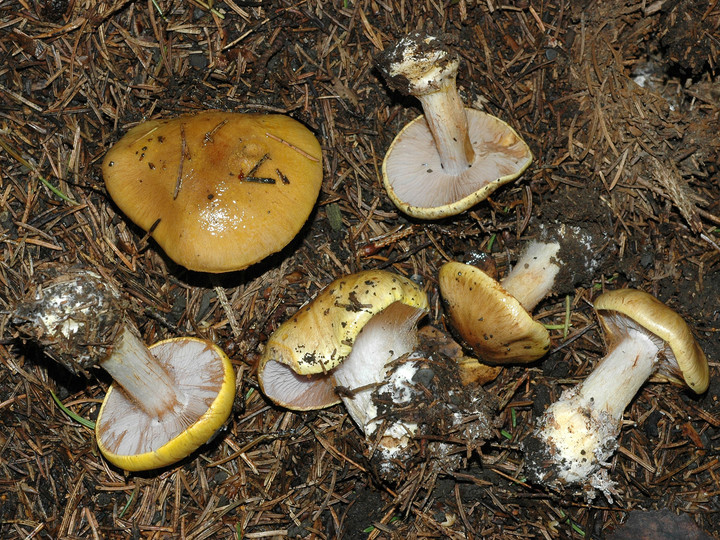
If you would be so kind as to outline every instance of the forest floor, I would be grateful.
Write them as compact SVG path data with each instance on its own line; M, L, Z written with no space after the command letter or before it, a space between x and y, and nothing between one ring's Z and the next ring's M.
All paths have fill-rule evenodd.
M720 166L720 4L706 0L609 1L343 0L182 1L12 0L0 3L0 309L5 315L0 324L0 534L3 538L489 538L643 538L622 528L652 517L664 533L684 527L683 538L720 537ZM438 267L450 260L464 260L478 251L490 254L502 276L541 227L563 224L595 230L597 268L567 292L542 300L534 315L551 329L552 351L536 363L505 366L484 388L502 404L495 436L463 457L462 467L411 489L378 480L363 453L364 438L341 405L302 414L273 405L259 390L256 365L270 333L336 277L366 269L386 269L421 281L432 306L425 322L442 330L447 324L438 293ZM245 270L219 275L190 272L167 258L160 247L121 213L106 192L100 168L105 152L129 129L145 119L172 117L208 109L287 114L306 125L322 143L324 178L319 200L304 229L284 250ZM45 261L80 263L111 273L131 302L133 319L147 343L182 334L210 339L226 350L238 375L236 405L225 429L188 459L162 470L128 474L104 461L91 430L62 412L51 393L78 416L94 421L110 381L99 369L86 378L71 375L17 335L9 316L37 266ZM655 295L687 319L710 362L711 387L699 397L679 386L648 382L626 410L618 445L608 471L619 492L610 502L600 495L590 502L574 488L552 490L527 483L520 443L532 432L535 419L563 390L585 378L605 352L605 341L591 304L601 291L634 287ZM529 145L535 158L526 173L465 213L433 222L410 218L395 208L379 181L383 156L399 129L422 112L418 101L389 89L376 67L377 54L414 29L442 36L461 59L457 85L464 102L507 121ZM646 538L662 538L649 525L641 526Z

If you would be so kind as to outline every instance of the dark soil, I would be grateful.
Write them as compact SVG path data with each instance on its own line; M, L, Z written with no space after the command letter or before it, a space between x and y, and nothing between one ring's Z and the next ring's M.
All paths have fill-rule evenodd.
M85 0L11 1L0 4L0 312L0 538L621 538L624 523L635 526L640 512L666 510L661 517L687 537L720 536L720 382L720 137L720 5L708 0L539 2L359 0L134 2ZM321 411L293 412L277 407L260 393L255 368L269 334L330 282L343 274L380 267L422 282L432 307L423 323L448 330L437 288L437 269L445 262L483 253L502 278L529 240L560 224L590 231L595 269L568 277L571 284L536 307L534 317L549 326L553 345L545 358L528 365L502 367L482 387L500 405L496 424L477 446L457 453L453 467L438 472L420 459L399 483L380 479L366 459L364 438L340 404ZM191 272L171 261L148 234L131 223L108 197L101 174L102 159L115 141L144 119L168 118L207 109L287 114L306 125L322 143L324 178L318 203L300 234L278 253L245 270L219 275ZM181 334L211 339L227 352L237 372L237 396L232 417L212 441L175 466L130 474L109 465L98 451L93 431L61 411L51 393L76 415L94 421L111 380L97 369L80 378L55 364L40 348L22 338L10 321L17 302L40 264L82 264L116 280L127 299L130 315L148 344ZM591 371L606 349L591 303L602 291L631 286L651 293L685 317L709 359L711 382L705 394L651 380L627 408L618 448L607 471L619 490L612 504L600 496L589 504L579 489L550 490L527 483L520 446L548 404ZM383 155L399 130L422 112L418 101L390 89L374 65L378 54L396 40L415 29L441 35L461 59L457 85L465 103L502 118L527 141L536 159L521 177L462 214L429 223L406 217L392 205L379 178Z

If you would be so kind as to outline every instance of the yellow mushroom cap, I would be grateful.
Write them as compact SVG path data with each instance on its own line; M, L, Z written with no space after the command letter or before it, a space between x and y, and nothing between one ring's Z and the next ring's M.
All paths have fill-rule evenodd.
M620 339L623 333L616 318L608 317L609 313L620 313L664 341L670 347L665 352L665 365L659 367L659 376L673 382L682 384L683 380L696 393L703 393L709 386L709 368L706 356L695 339L689 327L680 315L665 304L650 294L636 289L619 289L606 292L597 297L594 303L600 321L605 329L608 341L613 342Z
M369 270L339 278L326 287L313 301L303 307L292 317L277 328L268 341L258 367L258 380L265 394L278 404L295 410L307 410L330 406L340 401L334 390L335 383L325 376L348 356L359 333L374 316L388 309L396 310L394 317L408 321L408 325L413 326L418 319L417 311L424 312L429 308L426 294L416 283L405 277L381 270ZM307 385L307 390L299 390L297 385L311 381L319 382L315 385Z
M458 262L449 262L440 267L438 280L441 294L452 326L468 347L472 348L481 360L498 363L531 362L543 356L550 347L549 333L543 325L533 319L520 303L495 280L476 267Z
M528 146L512 128L500 119L476 109L465 108L468 125L468 133L475 155L474 163L459 175L448 174L443 169L433 136L423 115L408 123L395 138L387 152L382 165L383 183L392 202L407 215L423 219L437 219L458 214L485 199L501 186L519 177L531 163L532 155Z
M235 373L227 356L219 347L205 340L188 337L182 337L160 341L150 347L152 354L174 379L178 386L188 399L187 405L179 415L167 414L159 419L148 416L128 398L124 392L111 386L103 402L96 423L96 436L99 449L108 461L123 469L131 471L149 470L170 465L186 457L209 440L230 416L235 395Z
M190 270L216 272L240 270L282 249L299 232L312 210L320 190L323 175L320 145L312 133L295 119L281 115L246 114L214 111L170 119L147 121L129 130L108 152L103 163L103 174L108 192L120 209L137 225L150 233L171 259Z

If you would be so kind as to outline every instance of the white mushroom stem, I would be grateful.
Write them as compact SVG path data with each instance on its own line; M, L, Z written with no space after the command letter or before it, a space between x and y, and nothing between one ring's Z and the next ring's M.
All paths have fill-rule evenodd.
M417 343L417 333L414 326L426 311L395 302L372 318L363 328L355 340L351 353L333 372L335 382L351 392L352 396L341 393L341 397L350 415L363 432L367 433L369 424L377 416L377 411L372 401L372 392L385 378L388 371L388 364L394 360L413 351Z
M126 325L120 332L117 338L111 354L98 364L106 370L134 403L150 416L161 418L166 414L181 408L184 398L182 391L178 388L170 375L158 362L138 336Z
M475 153L469 135L467 116L464 105L457 91L456 80L460 60L435 37L415 35L400 40L393 49L398 55L390 55L393 59L386 67L380 66L391 85L398 80L397 86L420 100L428 126L434 139L443 169L447 174L458 175L464 172L475 161Z
M627 337L614 347L610 353L604 358L592 373L579 387L578 397L585 403L592 403L595 409L604 411L615 420L619 422L627 406L653 372L659 349L652 339L643 331L631 330Z
M582 482L610 458L616 447L616 438L619 432L623 413L640 388L649 378L655 370L660 350L657 340L643 330L630 325L625 336L599 364L590 376L578 386L564 392L559 400L548 408L539 424L538 437L544 441L559 470L559 478L568 483Z
M181 409L188 400L176 383L140 339L137 329L125 320L125 309L119 292L113 283L92 270L56 264L39 271L35 278L38 284L16 310L16 316L22 324L32 328L31 337L41 337L50 356L73 371L82 371L97 364L106 370L129 398L150 417L157 419Z
M560 242L549 242L531 241L523 254L509 274L500 282L504 289L516 298L521 305L529 312L544 298L551 293L560 267L559 261L556 257L560 249Z
M469 136L467 117L463 103L457 91L456 78L457 62L451 73L447 73L439 83L438 91L416 96L421 102L426 121L434 139L443 169L449 174L458 175L472 165L475 155Z

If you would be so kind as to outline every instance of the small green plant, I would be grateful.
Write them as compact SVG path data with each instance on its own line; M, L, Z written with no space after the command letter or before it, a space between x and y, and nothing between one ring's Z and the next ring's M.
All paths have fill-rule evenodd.
M0 146L12 157L22 165L31 171L37 173L36 168L8 145L8 143L0 137ZM78 204L78 202L70 198L44 178L38 174L38 177L41 182L56 195L65 201L71 204Z
M361 532L365 533L369 533L375 530L375 526L371 525L367 527ZM397 516L393 516L389 521L390 524L394 523L400 519L401 518Z
M488 242L486 250L488 253L492 252L492 248L497 236L496 234L493 234L490 238Z
M95 422L84 418L78 415L66 407L60 400L55 393L51 390L50 392L54 401L63 412L71 418L77 422L90 429L95 430Z
M585 533L583 529L561 510L560 511L562 518L564 518L563 522L569 524L574 531L583 537L585 537Z
M134 498L134 492L132 492L129 497L125 505L117 517L122 518L129 508Z

